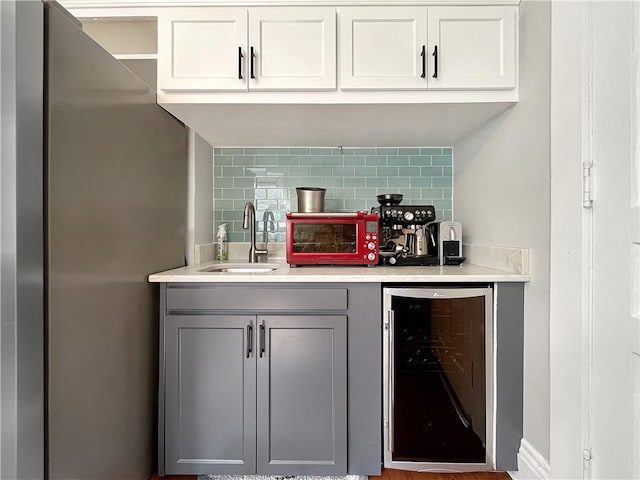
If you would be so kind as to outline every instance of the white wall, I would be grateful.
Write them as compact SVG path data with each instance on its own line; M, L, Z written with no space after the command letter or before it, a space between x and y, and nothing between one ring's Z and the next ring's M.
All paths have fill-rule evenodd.
M520 5L520 102L454 146L454 209L456 220L463 222L466 243L530 248L532 281L525 286L524 381L524 438L533 449L545 459L549 458L549 287L550 201L549 117L550 105L550 2L523 0Z
M583 244L583 225L588 230L590 212L581 207L582 188L581 163L589 158L588 150L589 124L585 121L589 115L588 108L582 102L588 95L587 79L589 59L583 53L588 47L583 31L587 21L588 2L554 2L552 6L552 39L554 46L552 53L551 153L552 165L551 199L553 207L551 219L552 240L551 244L550 345L550 389L551 411L550 443L551 471L553 478L582 478L583 407L582 402L583 317L584 305L588 303L588 279L583 273L584 261L589 254L587 244Z
M213 242L213 148L189 127L188 132L188 151L187 194L188 198L187 211L186 259L189 266L197 262L196 245L203 244L209 244Z

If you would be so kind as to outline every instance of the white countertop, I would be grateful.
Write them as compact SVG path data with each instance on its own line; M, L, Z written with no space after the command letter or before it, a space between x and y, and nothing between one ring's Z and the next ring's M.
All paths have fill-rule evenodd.
M460 266L413 267L407 266L378 266L374 267L358 266L302 266L291 268L287 263L251 264L257 267L269 265L277 268L273 271L256 273L207 272L203 270L216 266L248 266L246 262L214 262L178 268L149 275L149 282L195 282L228 283L313 282L343 282L347 283L362 282L374 283L383 282L452 282L530 282L530 275L503 271L466 263Z

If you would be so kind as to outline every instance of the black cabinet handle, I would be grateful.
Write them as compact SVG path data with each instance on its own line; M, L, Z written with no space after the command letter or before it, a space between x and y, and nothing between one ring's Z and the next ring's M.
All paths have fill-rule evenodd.
M260 358L261 356L262 358L265 353L266 348L265 347L266 338L265 337L265 326L264 321L263 321L260 326Z
M252 327L252 323L250 323L247 327L247 349L246 358L250 358L250 356L252 352L253 342Z
M422 48L421 52L422 62L422 69L421 78L425 78L426 74L426 45L423 45Z
M256 78L254 72L254 61L255 57L254 48L255 47L251 46L250 51L250 77L251 79L255 79Z
M434 58L434 73L432 76L433 78L437 78L438 76L438 48L436 44L434 47L434 50L432 54L432 55Z
M242 60L244 56L243 57L242 50L242 46L238 47L238 79L243 79L242 72Z

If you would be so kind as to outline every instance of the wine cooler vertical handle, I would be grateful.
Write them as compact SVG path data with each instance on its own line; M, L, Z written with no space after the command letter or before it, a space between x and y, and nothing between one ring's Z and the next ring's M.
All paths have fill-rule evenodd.
M250 77L251 79L255 79L254 65L255 55L254 48L252 45L250 48Z
M421 79L426 77L426 45L422 45L421 53L422 71L421 76L420 74Z
M265 343L266 343L265 324L263 320L260 326L260 352L259 356L262 357L265 355L266 348Z
M434 49L432 55L434 58L434 73L432 76L433 78L437 78L438 76L438 46L436 45L435 44Z
M394 425L394 412L395 390L395 376L394 372L395 368L394 335L394 310L389 310L389 363L389 406L388 419L389 425L388 429L389 435L388 445L391 452L394 452L394 437L393 433Z
M242 70L242 65L243 61L242 61L244 56L242 52L242 46L238 46L238 79L242 80L243 79Z

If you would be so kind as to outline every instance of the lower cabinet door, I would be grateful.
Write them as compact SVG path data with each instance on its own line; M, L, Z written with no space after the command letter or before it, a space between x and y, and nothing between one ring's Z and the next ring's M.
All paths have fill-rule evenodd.
M166 317L165 332L166 368L165 412L165 460L166 474L255 473L256 359L252 351L256 316L242 316L214 315L210 316L192 316Z
M282 475L345 475L347 466L347 385L346 380L347 316L278 316L258 316L257 393L257 472L261 474Z

